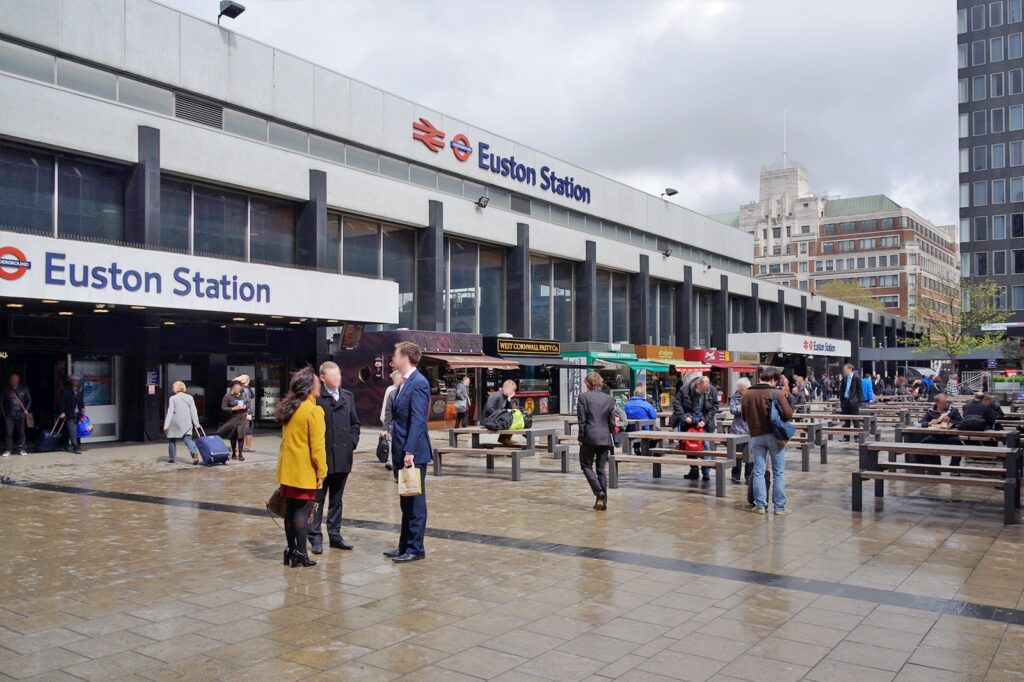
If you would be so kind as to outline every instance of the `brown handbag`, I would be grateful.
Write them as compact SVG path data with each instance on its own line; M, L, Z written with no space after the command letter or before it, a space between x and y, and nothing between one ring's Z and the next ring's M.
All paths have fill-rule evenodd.
M286 499L281 491L280 485L274 491L265 504L268 511L273 515L284 519L286 508ZM311 524L318 508L318 505L315 501L310 508L307 521Z

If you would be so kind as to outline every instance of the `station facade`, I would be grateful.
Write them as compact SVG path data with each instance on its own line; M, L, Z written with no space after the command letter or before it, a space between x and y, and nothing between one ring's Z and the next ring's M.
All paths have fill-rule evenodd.
M150 0L98 0L88 3L39 0L4 4L0 46L0 372L19 371L36 394L41 417L68 372L85 376L102 438L156 438L169 385L179 378L201 393L204 418L216 422L226 379L245 372L257 381L259 419L269 419L289 370L359 345L360 332L413 331L533 339L614 349L625 345L728 350L730 337L747 333L780 333L850 341L850 358L858 361L859 346L895 347L908 328L902 319L752 277L753 236L657 197ZM807 369L824 370L830 360L821 355Z

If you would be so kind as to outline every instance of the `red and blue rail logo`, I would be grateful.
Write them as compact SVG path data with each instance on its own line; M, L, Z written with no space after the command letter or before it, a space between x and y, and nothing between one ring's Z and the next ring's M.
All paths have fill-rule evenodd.
M458 133L451 139L450 146L454 155L458 160L464 162L468 160L472 154L473 149L466 134Z
M18 248L11 246L0 247L0 279L11 281L17 280L25 274L31 267L31 262L27 260L25 254Z
M445 133L436 128L429 120L421 117L418 121L413 121L413 138L421 142L434 153L438 153L444 146Z

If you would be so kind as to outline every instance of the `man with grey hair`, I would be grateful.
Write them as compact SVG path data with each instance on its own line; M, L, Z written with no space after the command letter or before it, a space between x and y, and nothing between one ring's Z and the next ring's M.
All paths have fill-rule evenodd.
M750 379L743 377L736 381L736 390L729 400L729 412L734 417L729 429L729 433L744 435L749 434L749 428L742 415L741 405L743 395L751 385ZM744 462L743 467L745 480L749 479L753 464L746 444L737 447L737 454L743 453ZM732 469L731 474L732 482L740 483L740 466L738 462Z
M715 421L718 407L717 402L717 394L712 386L708 377L701 375L680 390L673 402L673 410L674 416L681 430L696 430L706 432L713 432L715 428ZM685 477L691 480L695 480L703 475L704 480L709 480L710 476L707 468L702 467L703 471L698 471L698 467L691 467L690 471Z

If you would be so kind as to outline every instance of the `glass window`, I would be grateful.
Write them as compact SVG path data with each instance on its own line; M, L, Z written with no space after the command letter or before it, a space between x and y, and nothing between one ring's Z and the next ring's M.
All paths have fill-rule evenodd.
M958 18L958 34L962 34L967 32L967 9L960 9L957 16ZM1010 0L1011 3L1015 0Z
M988 183L985 181L978 181L974 183L973 190L973 201L972 205L977 207L988 205Z
M1002 72L990 74L990 97L996 98L1004 96L1004 73Z
M552 295L553 317L552 338L560 341L569 342L573 340L573 279L574 263L555 260L553 264Z
M610 328L611 312L610 298L611 286L611 272L598 268L596 278L597 282L596 303L597 319L595 324L596 342L611 342Z
M975 267L974 274L977 276L989 276L988 259L988 252L977 252L975 255Z
M436 171L414 164L410 166L410 181L414 184L433 189L437 187L437 175Z
M845 222L840 224L839 228L840 234L849 234L855 232L855 222Z
M613 340L627 342L629 338L628 295L628 280L627 275L620 273L612 273L612 292L611 296L612 324L612 334Z
M1007 45L1008 59L1017 59L1024 56L1024 43L1022 43L1022 33L1016 33L1008 36Z
M1009 143L1009 166L1019 166L1024 165L1024 141L1013 141Z
M990 38L989 62L998 62L1004 60L1004 39L1001 37Z
M1006 202L1006 192L1005 179L992 180L991 199L991 204L1001 204Z
M486 190L484 186L472 182L466 179L463 183L463 196L475 202L482 196L486 196Z
M187 253L189 247L189 227L192 204L192 189L190 184L164 177L161 181L159 247Z
M991 128L990 132L994 134L1004 132L1005 128L1005 110L1002 108L991 109Z
M994 27L1003 26L1003 3L1001 0L996 2L992 2L989 7L989 26Z
M986 62L987 45L985 40L978 40L971 43L972 60L972 66L977 66L984 65Z
M1011 238L1024 238L1024 214L1020 213L1011 214Z
M1006 275L1006 251L995 251L992 255L992 275Z
M303 153L308 153L309 146L307 133L289 126L282 125L274 122L270 122L269 127L269 143Z
M550 206L551 222L565 226L569 226L569 212L567 209L553 205Z
M366 171L376 173L378 172L378 154L368 151L358 147L350 146L346 146L346 164L352 167Z
M265 119L230 109L226 108L223 111L223 130L248 138L263 142L267 142L267 129L268 123Z
M52 155L32 150L14 148L0 143L0 225L2 229L17 232L53 235L54 159Z
M501 247L490 247L480 246L480 334L495 335L500 334L505 331L505 252Z
M976 216L974 219L975 223L974 236L975 241L983 241L988 239L988 220L986 216Z
M478 253L477 244L453 240L447 240L450 251L449 260L449 332L472 333L477 332L476 317L476 308Z
M341 216L337 214L328 214L326 228L326 237L323 247L323 252L321 256L321 260L325 269L329 272L340 273L340 259L342 220Z
M409 163L381 155L380 160L379 171L381 175L406 181L409 181Z
M384 225L382 229L383 237L383 279L397 282L399 286L399 314L398 327L413 328L415 324L415 312L414 299L416 264L416 231L412 229L388 225ZM499 297L492 314L500 317L504 302ZM491 289L483 289L484 303ZM481 280L482 289L485 283L482 275ZM483 310L481 316L483 322Z
M462 196L463 192L463 184L461 179L444 173L437 173L437 179L438 189L441 191L459 196Z
M343 242L342 249L344 274L376 278L380 277L381 244L380 227L378 223L353 218L345 217L343 224Z
M996 216L992 216L992 239L1006 239L1006 215L998 215Z
M531 311L531 335L535 338L551 338L550 332L551 302L551 261L547 258L535 256L531 256L531 282L530 289Z
M1024 286L1011 286L1012 305L1013 309L1018 310L1024 309Z
M964 78L965 79L959 79L958 84L958 103L966 103L970 101L969 92L968 79Z
M124 240L125 192L126 172L121 168L75 158L60 158L58 162L58 232L60 236L119 242Z
M969 277L971 272L971 263L972 261L969 253L961 253L961 277Z
M1009 107L1009 129L1012 131L1024 129L1024 105L1016 105Z
M972 79L972 101L981 101L986 99L986 84L987 80L986 76L982 75L980 76L974 76Z
M1020 274L1024 273L1024 249L1015 249L1011 251L1012 261L1012 268L1013 274ZM965 275L969 275L969 273L965 273Z
M295 265L295 205L290 203L261 198L250 198L250 261L280 265Z
M658 334L656 343L660 345L674 345L675 340L674 331L674 307L675 287L672 283L663 281L658 284L659 293L658 298Z
M510 206L511 197L509 192L493 187L487 187L487 195L490 199L490 205L508 210Z
M973 135L980 136L987 134L987 125L988 111L983 110L973 112Z
M1010 179L1010 202L1024 202L1024 177L1015 177Z
M57 84L72 89L88 94L112 100L116 100L117 86L117 78L114 74L96 69L74 62L57 59Z
M1008 23L1016 23L1021 21L1022 17L1022 0L1007 0L1007 7Z
M1005 145L1001 143L991 145L991 168L995 169L1004 168L1006 164L1005 153Z
M976 171L987 170L987 146L983 145L973 147L973 159L972 170Z
M965 138L970 135L969 128L969 116L966 112L959 115L959 134L960 138Z
M5 42L0 42L0 70L49 83L54 83L55 60L53 56L17 45Z
M968 53L969 45L966 43L960 43L958 46L958 68L966 68L970 66Z
M970 218L962 218L960 221L960 242L970 242Z
M966 208L970 207L970 187L968 183L960 183L960 208Z
M122 103L171 116L174 112L174 97L171 91L127 78L121 77L118 84L118 99Z
M196 255L223 257L238 260L245 260L246 256L245 242L248 219L247 201L245 196L216 188L193 185L194 225L193 247Z
M309 153L314 156L335 162L341 164L345 164L345 146L343 143L316 135L309 135Z
M974 31L984 30L985 26L985 20L986 8L984 4L976 5L971 8L971 30Z
M1008 76L1009 80L1008 93L1009 95L1021 94L1024 90L1024 69L1009 69Z

